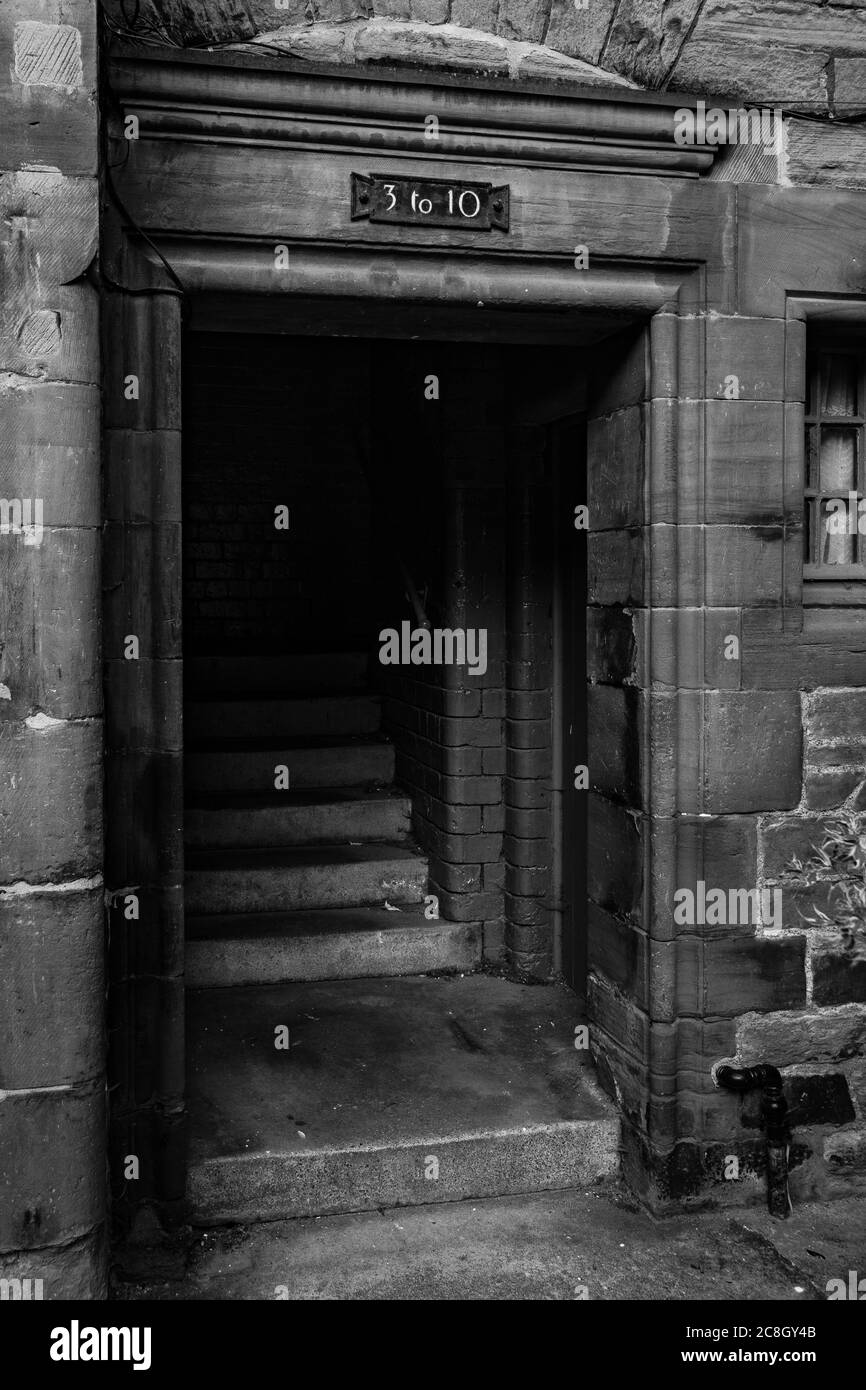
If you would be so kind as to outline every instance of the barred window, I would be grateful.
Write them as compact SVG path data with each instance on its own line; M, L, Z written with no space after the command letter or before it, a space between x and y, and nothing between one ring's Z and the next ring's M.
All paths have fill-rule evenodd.
M831 350L819 350L809 361L806 419L806 473L804 543L804 581L823 587L826 596L844 601L844 595L866 582L866 467L864 444L866 400L866 353L852 348L834 346Z

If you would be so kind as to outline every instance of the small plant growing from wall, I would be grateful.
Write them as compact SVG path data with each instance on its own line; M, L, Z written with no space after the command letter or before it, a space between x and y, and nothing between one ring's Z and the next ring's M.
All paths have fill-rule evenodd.
M815 905L811 915L803 918L807 925L840 930L845 946L855 947L855 929L866 926L866 815L853 812L840 812L824 824L825 838L805 864L797 858L791 859L790 866L804 884L813 884L817 881L834 880L830 895L831 915Z

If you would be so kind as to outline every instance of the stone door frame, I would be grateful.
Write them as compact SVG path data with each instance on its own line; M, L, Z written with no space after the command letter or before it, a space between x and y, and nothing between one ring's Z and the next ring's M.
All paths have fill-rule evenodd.
M713 803L708 736L712 643L737 605L715 606L713 564L705 545L708 375L751 351L738 314L784 323L784 301L742 309L743 241L734 186L705 179L713 151L680 149L673 140L674 112L682 100L621 91L508 88L508 84L390 72L320 71L250 54L148 53L116 47L108 70L117 105L108 123L115 170L104 208L105 636L107 719L107 887L111 898L115 1109L113 1172L131 1151L142 1157L139 1196L182 1209L184 1174L182 644L181 633L180 387L183 299L212 294L253 297L260 305L390 301L573 316L592 333L593 321L631 331L602 352L590 413L591 605L590 670L605 698L590 702L589 731L600 868L593 892L599 911L589 942L593 1049L626 1114L626 1169L638 1189L663 1201L677 1194L673 1173L692 1162L697 1130L687 1102L729 1035L704 1022L709 958L701 941L676 935L669 916L673 886L701 877L705 851L703 821ZM511 237L363 226L349 221L347 170L418 169L423 161L456 177L484 179L488 168L512 184ZM798 629L797 558L800 544L791 487L781 503L786 590L765 612L767 640ZM443 117L448 145L431 153L422 136L432 102ZM778 191L752 190L751 237ZM142 901L134 933L121 910L131 885ZM630 752L610 736L613 718L634 737ZM293 195L281 203L270 170L284 175ZM609 458L623 466L625 486L610 488ZM138 117L138 139L123 145L123 121ZM139 636L139 661L123 658L128 635ZM574 265L578 243L589 248L590 269ZM288 269L275 267L276 245L288 246Z

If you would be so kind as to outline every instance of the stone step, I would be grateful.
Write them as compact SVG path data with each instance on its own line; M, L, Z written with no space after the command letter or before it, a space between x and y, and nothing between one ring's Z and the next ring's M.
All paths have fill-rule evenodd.
M428 868L426 859L403 845L380 844L306 847L294 849L198 850L188 854L185 878L185 908L190 915L280 912L384 904L385 900L395 905L422 902L426 892Z
M302 692L333 692L365 689L368 677L368 656L362 652L339 652L335 653L297 653L270 655L214 656L187 657L184 662L184 685L188 698L200 699L223 698L252 698L258 695L268 698Z
M184 728L194 738L243 738L253 735L257 737L296 738L306 735L338 737L371 734L380 728L381 704L378 698L365 695L323 696L317 697L298 697L290 699L247 699L196 701L186 704L184 711Z
M200 988L409 975L443 971L472 971L481 959L481 926L426 919L423 907L404 906L399 912L380 907L285 913L256 913L187 918L185 968L187 987Z
M359 786L366 787L387 786L394 780L394 746L383 741L358 738L339 742L319 742L311 738L302 742L288 739L277 741L270 739L188 744L185 758L186 794L274 791L276 766L286 766L289 772L289 789Z
M408 838L410 828L411 800L389 789L366 793L345 787L258 795L242 794L211 798L186 807L184 830L185 843L189 849L263 847L377 841L400 841Z
M562 986L523 986L484 974L454 978L412 977L189 991L188 1000L190 1143L187 1197L196 1223L247 1222L414 1205L583 1186L612 1177L617 1171L619 1124L612 1105L599 1091L588 1056L573 1047L573 1029L579 1020L574 996ZM279 1028L288 1029L288 1048L276 1048Z

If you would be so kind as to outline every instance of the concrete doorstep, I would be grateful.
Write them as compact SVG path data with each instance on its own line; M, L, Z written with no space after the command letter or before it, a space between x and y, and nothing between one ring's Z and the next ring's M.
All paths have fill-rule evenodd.
M598 1088L587 1053L574 1049L575 999L564 987L533 988L480 974L454 978L416 977L332 981L190 991L188 1002L190 1133L187 1193L193 1220L199 1224L292 1218L550 1189L578 1188L617 1173L619 1121L611 1102Z

